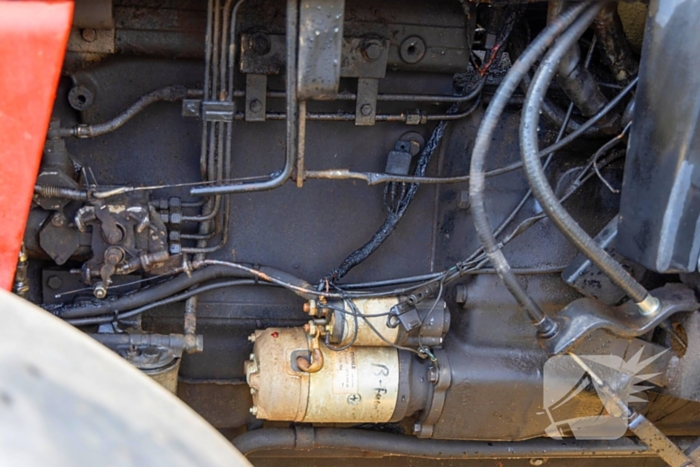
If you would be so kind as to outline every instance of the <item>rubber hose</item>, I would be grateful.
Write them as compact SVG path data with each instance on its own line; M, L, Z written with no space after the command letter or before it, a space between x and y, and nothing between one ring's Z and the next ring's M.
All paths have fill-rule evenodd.
M181 274L170 280L141 291L112 300L93 303L93 304L62 308L57 310L55 314L64 319L82 318L105 315L137 308L170 296L206 281L223 278L236 278L257 279L250 274L240 270L223 266L208 266L193 272L189 275ZM270 276L303 288L311 290L314 289L309 283L288 273L269 267L260 267L259 270ZM312 299L314 295L299 294L306 299Z
M534 458L538 457L557 458L598 456L607 457L653 457L657 455L654 451L633 439L627 438L611 441L581 441L572 439L563 441L546 438L541 438L512 442L499 442L423 439L418 439L411 436L357 429L319 428L265 428L247 432L235 438L232 443L242 454L247 455L258 451L286 449L300 450L325 449L379 453L391 456L402 456L435 459L490 459L503 457L516 458ZM688 438L675 438L674 442L685 448L693 441ZM308 457L313 457L313 452L309 452Z
M541 335L550 337L556 330L556 324L545 315L523 288L513 272L498 245L486 212L484 195L485 185L484 167L487 154L499 119L511 96L526 73L530 70L537 60L562 32L590 5L590 1L580 3L564 13L545 28L515 62L497 90L485 114L479 129L472 154L470 170L470 189L471 210L477 232L488 258L509 291L524 310Z
M561 205L548 182L538 156L539 151L537 129L539 122L540 103L557 71L558 62L577 41L593 21L604 4L599 4L586 11L582 17L570 28L565 32L548 53L538 69L526 96L520 128L520 148L526 175L534 195L550 219L569 240L606 275L629 295L631 299L638 303L643 302L648 294L645 288L627 273L620 263L611 258L578 224Z

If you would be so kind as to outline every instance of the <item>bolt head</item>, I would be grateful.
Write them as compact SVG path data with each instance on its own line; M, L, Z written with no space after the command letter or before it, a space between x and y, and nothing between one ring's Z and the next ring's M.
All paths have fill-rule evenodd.
M52 218L51 220L51 224L55 227L62 227L65 225L66 219L61 213L56 213Z
M249 411L253 416L257 416L258 410L257 406L253 406L251 407L250 407Z
M105 262L111 265L115 265L119 264L122 260L124 255L121 249L116 247L109 247L105 253Z
M93 293L96 298L101 299L105 298L107 294L107 290L105 286L101 283L99 283L95 285L93 289Z
M95 29L87 28L89 29L83 29L81 32L81 36L84 41L89 42L94 42L97 38L97 34Z
M368 61L374 61L380 58L382 51L382 47L380 43L376 40L372 40L367 42L364 46L362 52L363 57Z
M413 434L416 435L420 433L422 429L422 425L419 423L415 423L413 427Z
M62 285L62 280L57 276L52 276L48 278L47 284L51 289L56 290L60 289Z
M255 333L253 333L248 336L248 341L252 343L254 343L256 339L256 337Z
M258 391L256 388L252 387L250 389L250 393L251 395L255 395L259 392Z
M373 109L371 104L365 104L361 106L360 111L362 115L367 116L371 115Z
M541 458L534 458L530 459L530 464L534 466L541 466L545 463L545 459Z
M429 370L428 374L429 380L432 383L437 383L437 382L439 378L439 374L436 368L432 366Z
M260 112L262 109L262 104L258 99L254 99L250 102L249 106L250 110L254 112Z
M265 34L261 33L257 33L250 38L249 42L249 46L252 51L258 55L265 55L270 52L271 48L271 42L269 37Z
M464 284L460 284L455 287L455 302L462 305L466 303L468 298L467 292L467 288Z

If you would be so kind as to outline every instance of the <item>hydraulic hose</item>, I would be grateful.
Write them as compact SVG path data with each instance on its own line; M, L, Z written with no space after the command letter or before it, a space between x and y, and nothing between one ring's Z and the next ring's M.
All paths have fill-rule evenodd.
M184 99L191 96L197 96L202 91L190 90L183 86L179 85L173 85L158 89L144 95L133 104L112 119L105 122L91 125L81 124L71 128L60 128L56 130L50 130L48 134L49 138L56 137L60 138L73 136L80 138L91 138L111 132L119 128L129 121L137 114L153 103L163 101L172 102Z
M552 336L556 331L556 324L544 314L540 308L526 292L511 269L498 245L485 208L485 178L484 165L493 135L501 115L517 86L539 58L561 33L569 26L587 9L597 11L597 6L589 7L590 1L575 5L553 21L539 34L513 65L496 92L485 114L478 132L471 158L470 175L470 189L471 210L477 232L488 258L507 288L527 314L532 323L536 326L541 336Z
M214 265L203 267L193 272L189 275L183 273L168 281L138 292L113 300L98 302L92 304L61 308L56 311L57 316L66 319L83 318L113 314L117 312L135 309L176 294L193 286L208 281L223 278L257 279L252 274L235 268ZM293 284L301 288L310 290L314 288L307 282L288 273L269 267L260 267L256 269L271 277ZM313 296L300 295L307 299L313 298ZM256 268L252 264L247 267Z
M633 439L623 438L612 441L581 441L572 439L564 441L542 438L513 442L462 441L456 440L420 439L409 436L368 430L352 429L296 427L298 428L267 428L249 431L235 438L232 443L244 455L266 450L303 450L308 457L314 457L313 449L329 449L347 451L379 453L389 456L400 456L435 459L492 459L501 457L514 458L536 458L540 457L555 458L582 457L656 457L658 453ZM683 449L693 441L687 438L680 438L673 441Z
M521 154L526 175L534 195L550 219L569 240L607 276L636 302L644 314L654 314L659 306L658 300L649 295L646 289L627 273L623 267L606 253L578 224L561 205L548 182L538 156L539 149L537 132L541 102L557 70L558 63L593 21L604 4L597 4L590 8L565 32L548 53L538 69L529 89L524 103L520 131L520 140Z

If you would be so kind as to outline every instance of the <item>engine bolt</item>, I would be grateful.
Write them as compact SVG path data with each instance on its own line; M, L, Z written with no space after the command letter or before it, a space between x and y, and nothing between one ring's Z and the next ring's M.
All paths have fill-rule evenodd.
M413 427L413 434L415 435L420 434L420 433L422 429L422 425L419 423L415 423Z
M123 235L122 231L118 228L116 228L112 230L106 235L106 239L108 243L112 245L120 243L123 239Z
M455 302L458 304L462 305L466 303L468 298L467 289L467 287L463 284L458 284L455 288Z
M62 227L65 225L66 219L61 213L56 213L52 218L51 220L51 224L55 227Z
M429 370L428 374L429 380L432 383L437 383L439 378L439 375L437 369L433 367L432 366Z
M530 464L534 466L541 466L545 463L545 459L541 458L534 458L530 459Z
M123 259L123 251L119 248L113 247L109 247L105 253L105 260L108 264L115 265L119 264Z
M251 407L250 407L249 411L253 416L257 416L258 410L257 406L253 406Z
M103 283L101 282L100 282L96 284L95 285L93 289L93 293L96 298L101 299L105 298L107 294L107 290Z
M62 280L57 276L52 276L48 278L47 284L51 289L56 290L60 289L62 285Z
M362 50L362 54L366 61L374 61L378 59L381 55L382 51L382 47L380 42L376 40L370 40L365 43Z
M248 341L254 343L256 339L256 337L255 333L252 333L252 334L248 336Z
M251 395L255 395L259 392L258 391L256 388L252 387L250 389L250 393Z
M84 41L89 42L94 42L97 38L97 34L95 29L87 28L89 29L83 29L81 33L81 36Z
M309 302L307 302L303 304L303 312L305 313L309 313L311 310L311 306Z
M372 105L368 104L365 104L361 106L360 111L363 116L367 116L371 115L372 111Z
M250 102L249 106L250 110L254 112L260 112L262 109L262 104L259 99L254 99Z

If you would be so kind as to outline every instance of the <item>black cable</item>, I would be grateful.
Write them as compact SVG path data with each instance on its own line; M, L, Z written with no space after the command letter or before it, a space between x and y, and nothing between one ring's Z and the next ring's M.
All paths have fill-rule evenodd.
M389 210L386 219L380 228L366 244L353 252L321 282L335 282L343 277L353 268L365 260L382 245L395 229L413 200L420 184L414 183L406 188L396 205L392 207L388 206ZM417 160L413 175L419 177L424 175L429 162L435 150L441 143L448 121L440 121L436 126ZM479 96L467 112L472 113L479 106L481 101ZM388 184L385 193L397 189L396 185ZM459 106L454 105L448 110L448 114L456 112ZM477 88L482 88L485 80L481 80Z
M260 285L271 286L272 284L249 279L239 279L237 280L222 281L198 286L184 293L161 300L153 302L125 313L121 313L117 312L110 316L93 317L73 319L67 319L66 322L75 326L86 326L114 322L130 318L136 316L154 308L185 300L193 296L210 291L230 287L248 285Z
M520 131L520 141L521 153L525 171L534 195L551 220L568 239L607 276L638 304L644 302L648 295L647 290L640 284L623 268L621 264L609 256L578 224L561 205L545 177L538 156L538 139L537 130L541 102L556 71L557 64L592 22L603 4L597 4L586 11L581 18L570 29L566 31L549 52L541 64L528 91L523 109Z
M535 62L555 39L588 8L590 1L578 4L562 14L543 30L512 66L496 92L486 112L479 129L472 154L470 172L470 190L471 210L478 235L484 247L485 253L508 289L526 313L541 335L550 335L557 330L555 323L547 317L521 286L496 242L485 208L485 199L484 195L485 185L484 167L486 158L497 123L510 97L525 74L531 69Z
M181 274L170 280L113 300L105 300L77 306L65 307L52 311L63 319L82 318L104 315L112 315L117 312L134 309L175 294L201 283L216 279L228 278L261 279L271 282L275 282L271 278L289 285L296 293L300 293L302 297L309 299L315 296L303 293L308 289L312 288L309 283L291 274L269 267L255 267L251 265L241 264L239 268L232 268L228 265L212 265L216 267L208 267L200 268L190 274Z

